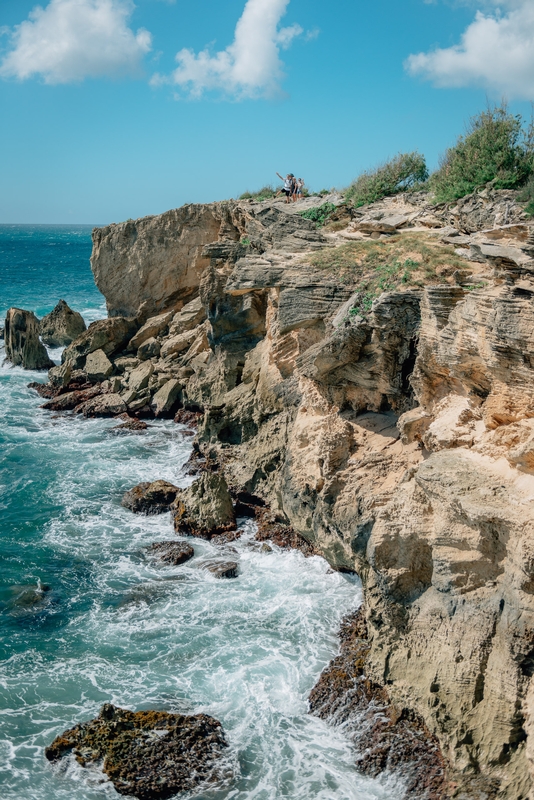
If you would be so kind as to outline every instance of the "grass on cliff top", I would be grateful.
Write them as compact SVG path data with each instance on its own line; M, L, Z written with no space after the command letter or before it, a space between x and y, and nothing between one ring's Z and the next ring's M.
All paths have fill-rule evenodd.
M384 292L421 287L432 284L446 284L457 269L463 273L472 272L472 265L455 253L453 248L442 245L424 233L408 233L385 240L365 240L349 242L335 248L322 250L311 255L307 261L314 267L336 275L343 284L352 284L361 292L360 313L369 311L374 300ZM466 285L468 289L476 286Z

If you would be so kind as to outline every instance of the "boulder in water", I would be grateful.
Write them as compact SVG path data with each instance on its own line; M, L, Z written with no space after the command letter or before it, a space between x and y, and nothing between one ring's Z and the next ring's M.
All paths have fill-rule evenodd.
M187 562L194 556L194 548L186 542L172 541L167 541L163 542L155 543L147 547L147 551L155 556L165 563L177 566Z
M209 571L215 578L222 579L232 579L238 577L238 563L231 561L206 560L200 563L199 567L204 570Z
M17 366L21 366L26 369L37 370L47 370L55 366L49 357L45 347L39 339L39 321L33 312L11 307L6 314L4 337L5 345L6 359Z
M221 759L228 747L221 724L215 719L206 715L187 716L159 711L131 712L106 703L96 719L79 725L57 737L45 751L46 758L53 763L72 752L81 766L85 767L103 761L103 770L120 794L133 796L142 800L163 800L181 792L190 792L205 782L211 783L222 778Z
M224 475L220 473L204 472L198 480L185 490L180 490L173 505L173 511L175 530L179 533L209 539L215 535L236 529L236 522L232 501Z
M86 330L86 326L82 316L78 312L74 312L64 300L60 300L52 312L42 318L39 325L41 338L44 343L51 347L56 347L67 346Z
M140 483L124 494L122 501L122 505L135 513L154 514L164 513L170 510L179 490L175 485L163 480L159 480L151 483L147 482Z

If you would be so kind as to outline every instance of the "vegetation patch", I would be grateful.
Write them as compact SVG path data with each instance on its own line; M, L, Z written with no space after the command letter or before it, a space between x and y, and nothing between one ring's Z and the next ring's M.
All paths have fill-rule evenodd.
M320 206L299 212L300 216L316 223L317 227L323 227L333 213L337 210L337 206L331 203L326 202Z
M401 154L374 169L362 173L348 188L345 193L346 199L352 203L355 208L378 201L386 197L417 188L426 182L428 176L428 172L424 156L417 152Z
M336 275L342 283L354 285L360 292L359 305L352 310L351 314L366 314L371 308L373 301L384 292L447 283L456 271L469 275L473 268L471 264L456 254L453 248L442 245L424 233L409 233L387 240L366 240L350 242L331 249L325 249L311 255L307 261L314 267ZM471 284L474 288L478 288L478 284Z
M471 193L476 189L491 184L497 189L513 189L525 185L534 170L534 122L525 125L521 116L510 114L505 104L490 108L472 118L468 125L466 134L459 137L455 145L447 150L441 161L439 169L431 176L430 185L438 202L451 202ZM531 195L529 202L534 201L534 186Z
M266 185L259 190L255 192L251 192L247 191L240 196L238 200L253 200L257 202L261 202L266 200L273 199L276 195L277 190L271 185Z

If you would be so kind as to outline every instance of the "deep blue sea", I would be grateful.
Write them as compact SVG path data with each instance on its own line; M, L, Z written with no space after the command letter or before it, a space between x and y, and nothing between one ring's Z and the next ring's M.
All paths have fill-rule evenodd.
M72 761L59 770L49 766L42 751L60 732L96 715L104 701L132 709L150 708L209 713L222 721L232 748L235 776L227 786L193 795L204 800L379 800L398 796L398 785L361 778L354 767L354 755L344 734L307 714L307 695L338 647L336 632L341 618L362 601L358 582L332 572L321 558L306 559L297 552L260 552L252 541L254 532L250 521L230 557L239 561L239 579L220 582L196 566L202 556L222 553L208 542L194 541L196 557L183 567L162 567L144 558L145 545L174 537L170 517L137 517L120 506L121 495L139 481L164 478L184 486L190 481L183 469L192 444L181 428L170 421L153 423L144 434L114 435L114 420L84 420L69 414L59 416L40 409L41 400L26 384L46 376L7 365L0 346L0 790L3 800L100 800L120 797L99 772L84 770ZM105 316L104 300L93 284L89 261L91 251L90 226L11 226L0 226L0 319L11 304L34 311L39 316L49 312L61 297L89 321Z

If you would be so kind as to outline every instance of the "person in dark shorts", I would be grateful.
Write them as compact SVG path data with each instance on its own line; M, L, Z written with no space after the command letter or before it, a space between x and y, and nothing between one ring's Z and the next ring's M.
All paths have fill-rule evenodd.
M291 203L292 199L295 189L295 179L293 174L291 173L288 174L285 179L278 173L276 171L276 175L283 181L283 187L281 191L286 195L286 204Z

